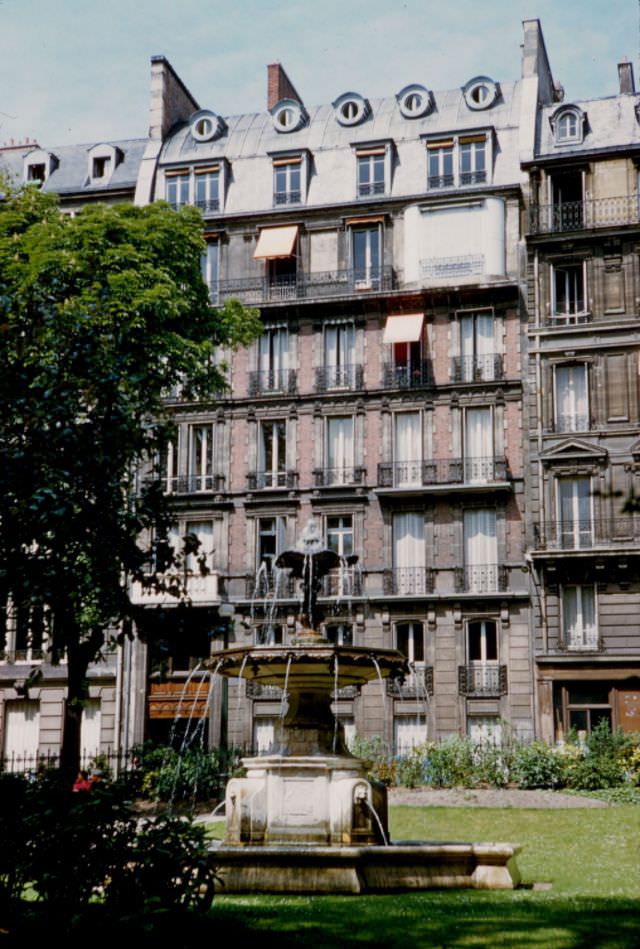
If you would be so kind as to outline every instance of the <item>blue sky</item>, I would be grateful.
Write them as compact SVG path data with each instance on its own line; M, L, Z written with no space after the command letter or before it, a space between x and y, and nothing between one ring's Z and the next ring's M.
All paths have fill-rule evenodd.
M348 89L372 98L393 94L410 82L420 82L435 90L454 88L480 73L505 81L519 78L523 18L540 18L555 78L565 86L567 101L616 93L617 63L625 54L634 64L637 81L640 40L639 0L448 0L321 0L132 0L0 0L0 142L36 138L44 146L144 136L147 130L149 59L153 54L165 54L201 106L226 115L265 109L267 62L281 61L304 101L310 106L330 101Z

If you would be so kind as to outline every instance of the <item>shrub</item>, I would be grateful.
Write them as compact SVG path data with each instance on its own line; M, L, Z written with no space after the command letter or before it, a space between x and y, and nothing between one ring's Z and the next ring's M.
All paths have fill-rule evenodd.
M577 790L593 790L616 787L624 784L624 771L621 764L612 757L586 754L581 758L576 759L566 771L567 787Z
M439 742L429 743L426 747L426 752L423 776L425 783L435 787L469 786L474 772L473 746L469 739L454 736Z
M172 801L207 800L218 795L224 783L221 758L219 752L191 748L182 753L168 746L151 747L146 746L136 752L135 757L137 764L132 790L144 796L155 800Z
M391 756L386 742L379 736L374 736L370 738L362 738L357 736L348 743L350 751L363 762L370 777L387 786L395 784L397 775L397 763Z
M562 754L542 741L535 741L529 745L521 744L515 748L511 774L512 779L521 789L555 789L563 787L565 783L565 760Z

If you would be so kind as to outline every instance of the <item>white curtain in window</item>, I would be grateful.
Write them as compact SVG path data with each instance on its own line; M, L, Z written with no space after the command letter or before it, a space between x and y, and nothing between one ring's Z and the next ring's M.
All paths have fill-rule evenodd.
M330 470L330 476L334 483L341 483L351 480L353 476L354 456L354 430L353 417L336 417L327 419L327 466Z
M407 512L395 514L393 523L394 531L394 564L395 568L414 567L425 567L424 520L422 513Z
M267 718L256 718L254 721L254 745L255 751L259 754L267 754L273 750L275 741L275 719Z
M85 702L82 712L80 744L81 742L81 758L84 768L100 751L101 709L101 704L99 699L90 699Z
M466 409L465 421L464 480L468 482L485 482L493 479L493 435L492 412L491 407Z
M353 324L336 324L325 327L325 364L327 368L343 367L353 362L354 336L354 329Z
M395 753L399 755L408 754L413 748L422 744L427 740L427 726L425 721L418 721L413 718L399 718L394 721L395 743Z
M200 543L196 554L189 554L187 561L187 569L196 574L200 574L199 559L204 556L206 565L210 569L212 565L213 547L213 525L212 521L189 521L185 527L185 532L194 535Z
M591 481L589 477L578 478L562 478L558 480L558 505L560 518L559 531L563 547L586 547L592 544L591 501Z
M422 449L421 416L419 412L404 412L395 414L394 418L395 426L395 474L394 483L397 485L421 483Z
M502 743L502 726L499 719L491 716L474 717L468 719L467 726L467 733L473 744L478 745L492 744L500 747Z
M493 379L495 375L494 358L495 349L494 334L494 319L491 313L466 314L460 318L460 351L462 359L462 377L464 381L470 381L478 377L487 380Z
M466 576L466 587L471 591L487 591L498 590L498 562L496 520L496 511L489 509L480 509L464 511L464 552Z
M259 368L261 372L274 373L275 384L277 384L278 373L288 368L288 332L286 327L276 327L265 330L259 341Z
M562 592L563 624L565 642L568 648L596 648L598 640L595 606L595 591L592 585L578 585L564 588Z
M588 403L587 370L586 365L577 365L573 366L561 366L556 368L556 427L559 432L579 431L588 427Z
M21 771L26 767L34 767L36 760L39 743L39 735L40 717L39 702L34 700L11 701L5 703L4 744L5 769Z

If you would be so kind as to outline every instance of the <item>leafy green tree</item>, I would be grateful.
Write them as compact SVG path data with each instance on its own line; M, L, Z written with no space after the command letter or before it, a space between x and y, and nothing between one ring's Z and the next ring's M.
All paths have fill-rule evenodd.
M201 276L202 224L199 212L189 207L177 213L162 203L146 207L93 205L83 209L74 217L61 214L55 199L33 189L6 190L0 208L0 605L46 626L53 662L67 657L68 690L62 753L62 765L75 769L79 756L81 710L86 694L88 665L99 657L108 630L115 631L132 612L127 581L146 578L151 557L161 570L173 556L166 541L171 514L157 483L134 491L134 472L141 461L152 459L170 435L171 420L162 395L179 381L188 397L212 399L225 385L214 359L218 347L246 345L259 331L258 313L230 300L223 308L213 307Z

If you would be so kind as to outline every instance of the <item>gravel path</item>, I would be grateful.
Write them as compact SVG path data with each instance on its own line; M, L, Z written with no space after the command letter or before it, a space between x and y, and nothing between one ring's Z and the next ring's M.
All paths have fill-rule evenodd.
M444 789L420 788L410 789L398 787L388 789L389 804L449 807L530 808L601 808L610 806L606 801L547 790L492 789L470 789L460 788Z

